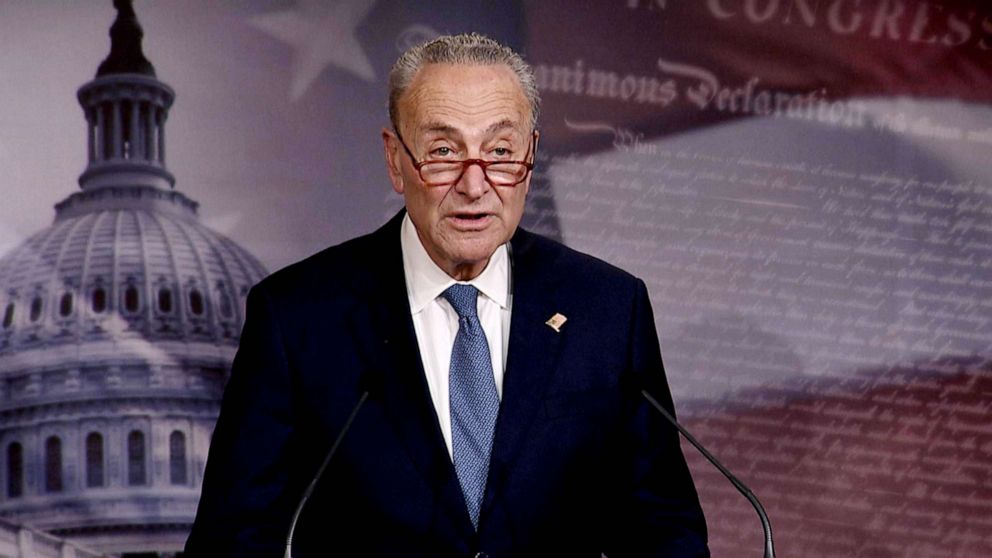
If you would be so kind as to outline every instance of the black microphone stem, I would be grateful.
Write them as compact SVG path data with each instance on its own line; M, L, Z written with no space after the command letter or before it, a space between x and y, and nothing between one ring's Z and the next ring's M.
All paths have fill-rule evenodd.
M757 498L745 484L739 480L697 441L692 434L679 424L675 418L654 398L645 390L641 390L642 394L704 457L720 471L751 504L756 511L761 522L764 535L764 558L771 558L775 557L770 521L763 507Z
M369 391L365 391L361 396L339 433L312 480L303 494L299 503L292 517L286 541L286 550L283 558L291 558L292 542L297 522L300 515L305 505L315 488L322 475L345 436L363 404L369 396Z

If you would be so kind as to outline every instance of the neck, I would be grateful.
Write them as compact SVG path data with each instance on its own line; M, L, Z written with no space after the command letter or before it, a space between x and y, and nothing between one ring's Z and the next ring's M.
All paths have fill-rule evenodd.
M448 275L458 281L469 281L479 276L489 263L489 258L481 263L475 262L452 266L445 266L435 261Z
M479 276L486 268L492 257L492 254L483 261L461 262L454 262L445 259L438 254L432 249L427 247L419 236L418 230L418 238L431 260L445 273L449 276L458 281L469 281Z

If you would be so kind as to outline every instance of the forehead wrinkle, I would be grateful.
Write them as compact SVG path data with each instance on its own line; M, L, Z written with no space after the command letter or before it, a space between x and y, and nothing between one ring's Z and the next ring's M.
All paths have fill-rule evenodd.
M406 121L405 126L413 125L415 133L436 132L459 135L478 132L490 135L506 129L526 126L530 115L527 100L516 84L498 84L494 87L484 87L456 97L448 88L428 80L410 87L401 101L402 112L410 117L400 119ZM498 119L495 123L488 123L491 119Z
M447 89L428 83L419 87L410 95L409 100L414 102L418 105L436 103L442 105L450 104L465 110L470 110L476 107L484 107L494 104L504 103L516 109L518 104L526 105L526 100L521 93L510 88L499 87L493 88L484 88L471 94L460 98L454 96Z
M416 125L417 132L467 133L475 129L486 135L491 135L508 129L515 130L522 127L521 123L527 120L526 115L520 113L519 108L513 102L505 103L498 99L493 101L479 104L468 104L450 100L436 103L425 103L414 110L420 113L425 122ZM469 124L467 128L458 127L459 123ZM495 118L493 122L487 123Z
M455 127L438 120L433 120L427 122L418 128L418 133L433 132L448 135L460 136L461 132ZM495 135L500 132L505 130L516 131L518 125L513 119L505 118L490 125L483 133L487 135Z

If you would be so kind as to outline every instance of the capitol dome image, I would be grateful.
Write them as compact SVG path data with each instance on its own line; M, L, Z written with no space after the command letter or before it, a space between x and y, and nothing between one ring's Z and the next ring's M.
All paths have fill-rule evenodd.
M108 556L178 556L194 519L206 455L230 365L238 345L247 290L267 273L258 260L238 244L200 223L197 203L175 189L175 179L166 166L166 122L175 94L141 52L142 31L129 0L116 0L117 17L111 28L111 51L92 79L77 91L88 133L85 146L88 164L79 179L79 190L56 204L54 223L0 258L0 518L12 524L25 525Z

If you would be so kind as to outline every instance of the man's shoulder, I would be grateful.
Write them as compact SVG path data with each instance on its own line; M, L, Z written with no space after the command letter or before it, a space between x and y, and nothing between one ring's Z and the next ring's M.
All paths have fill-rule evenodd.
M630 284L635 283L639 280L630 273L597 257L570 247L554 239L519 228L512 242L514 257L533 268L546 270L558 277L565 278L571 283L611 283Z
M377 230L328 247L303 259L275 271L258 283L255 288L277 295L307 297L316 292L345 292L355 285L360 285L369 278L387 272L392 266L400 270L398 229L392 220Z

